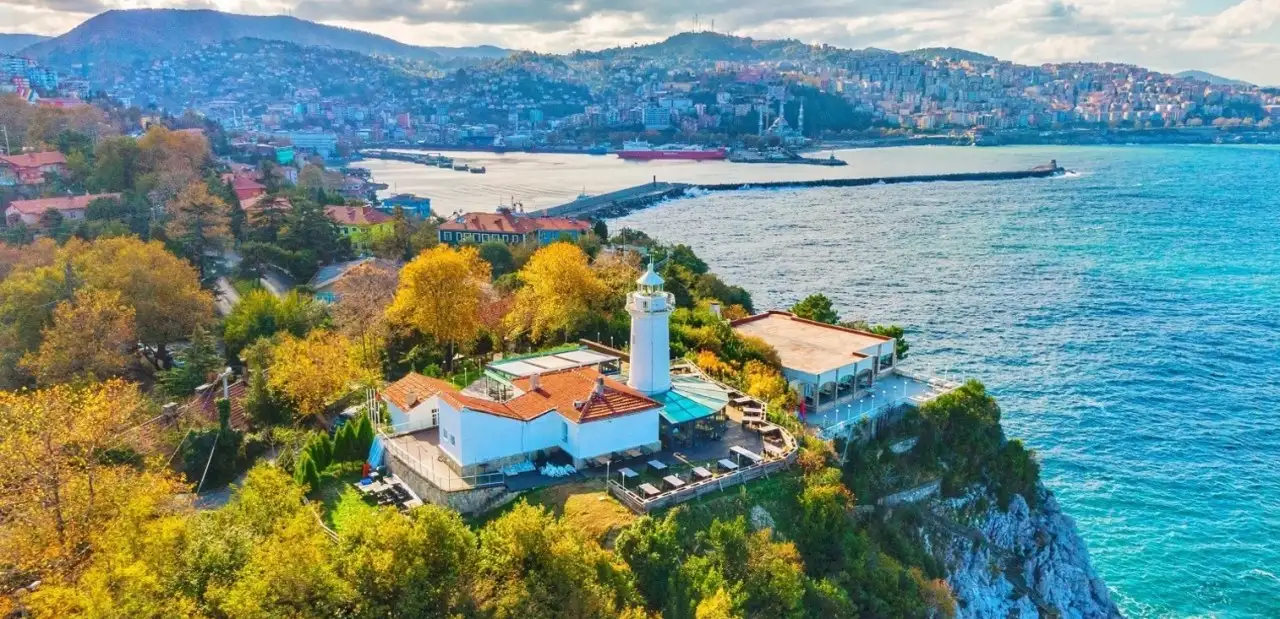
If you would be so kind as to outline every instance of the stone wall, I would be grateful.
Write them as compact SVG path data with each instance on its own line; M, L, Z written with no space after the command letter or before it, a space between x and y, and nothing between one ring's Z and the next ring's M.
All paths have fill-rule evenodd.
M491 508L495 502L502 501L505 495L512 494L503 486L496 486L451 492L441 490L415 471L392 452L387 451L385 461L388 471L400 478L407 485L425 502L447 507L465 514L477 514Z

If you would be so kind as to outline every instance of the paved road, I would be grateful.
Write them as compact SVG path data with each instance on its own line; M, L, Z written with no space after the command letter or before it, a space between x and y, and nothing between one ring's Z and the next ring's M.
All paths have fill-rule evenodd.
M233 307L239 302L240 298L239 294L234 288L228 278L222 277L215 282L215 296L216 308L219 313L224 316L228 315Z

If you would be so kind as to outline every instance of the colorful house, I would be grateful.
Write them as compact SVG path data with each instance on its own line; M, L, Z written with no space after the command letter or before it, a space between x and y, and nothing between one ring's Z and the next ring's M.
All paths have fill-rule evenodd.
M591 222L570 218L533 216L515 212L508 208L501 208L495 213L471 213L457 216L441 224L438 230L438 240L443 243L456 244L495 241L513 244L532 242L543 244L554 242L564 237L576 240L591 230Z
M12 155L0 155L0 185L4 186L23 185L39 185L45 183L45 173L51 173L61 175L66 172L66 160L62 153L57 151L46 151L48 152L27 153Z
M382 200L379 208L386 212L391 212L397 207L402 208L406 213L419 218L428 218L431 214L431 202L430 198L417 196L413 194L398 194Z
M11 223L19 221L29 226L38 226L41 217L46 211L51 210L57 211L63 216L64 220L75 221L83 220L89 203L99 198L112 198L119 199L121 194L117 193L110 194L90 194L78 196L67 196L29 200L19 200L12 202L5 211L6 220Z
M342 235L350 240L354 249L359 253L363 253L369 250L372 240L381 234L391 234L393 230L393 217L372 207L364 206L325 206L326 216L337 225Z

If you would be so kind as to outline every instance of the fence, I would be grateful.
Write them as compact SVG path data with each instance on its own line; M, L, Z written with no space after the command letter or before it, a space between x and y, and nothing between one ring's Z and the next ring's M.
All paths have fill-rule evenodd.
M393 441L391 436L383 432L378 432L387 450L387 455L395 458L411 469L418 476L438 489L448 492L462 491L501 485L505 485L505 474L498 472L484 473L467 476L456 475L446 464L441 463L438 467L424 461ZM448 472L440 472L441 467ZM432 453L436 453L433 448Z
M719 474L705 480L693 481L678 489L666 491L652 498L645 499L616 481L608 480L608 491L627 507L638 513L644 513L680 504L707 494L763 477L790 466L798 456L798 445L794 437L785 429L774 425L781 434L786 451L783 456L743 467L729 473Z

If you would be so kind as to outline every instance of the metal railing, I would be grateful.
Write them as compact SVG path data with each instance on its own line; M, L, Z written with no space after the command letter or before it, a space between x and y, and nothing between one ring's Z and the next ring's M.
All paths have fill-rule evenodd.
M466 476L455 474L444 462L438 465L449 472L441 475L434 463L425 463L420 456L416 456L394 441L385 432L379 431L381 437L389 455L399 460L430 484L441 490L448 492L468 490L505 484L505 474L501 472L482 473Z

